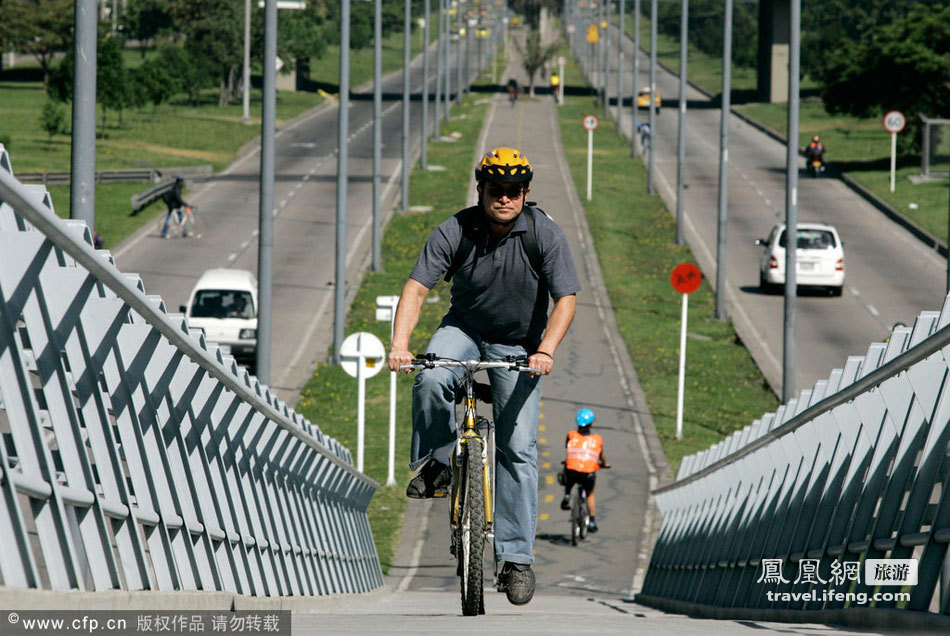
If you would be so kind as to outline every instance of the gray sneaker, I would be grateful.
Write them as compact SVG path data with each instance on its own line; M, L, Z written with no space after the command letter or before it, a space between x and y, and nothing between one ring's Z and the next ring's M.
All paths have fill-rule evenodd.
M515 605L525 605L532 600L535 590L535 576L530 564L520 564L505 562L499 576L498 591L504 591L509 602Z
M431 458L410 482L407 487L406 493L407 497L417 499L439 498L446 497L451 483L451 468Z

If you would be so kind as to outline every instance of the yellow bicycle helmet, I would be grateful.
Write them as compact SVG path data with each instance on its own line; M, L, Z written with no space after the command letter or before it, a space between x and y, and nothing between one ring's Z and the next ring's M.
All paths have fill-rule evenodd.
M524 183L530 181L533 175L532 168L527 158L518 150L508 147L498 147L485 154L475 169L475 177L478 182L487 181L505 183Z

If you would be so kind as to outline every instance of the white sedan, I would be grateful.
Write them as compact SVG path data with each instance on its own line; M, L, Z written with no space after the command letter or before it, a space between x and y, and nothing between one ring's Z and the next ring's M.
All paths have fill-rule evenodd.
M801 287L814 287L827 289L832 296L841 296L845 274L843 244L834 226L821 223L797 223L797 253L796 284ZM786 224L777 224L772 229L767 239L757 239L755 243L763 248L759 264L759 274L760 288L764 291L772 291L785 284L786 232Z

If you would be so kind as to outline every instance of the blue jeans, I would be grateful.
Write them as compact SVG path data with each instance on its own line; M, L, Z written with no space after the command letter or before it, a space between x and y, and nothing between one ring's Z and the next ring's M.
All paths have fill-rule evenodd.
M496 447L495 486L495 530L494 547L497 560L525 564L533 563L533 546L536 529L538 504L537 426L540 408L541 379L503 369L492 369L487 371L492 389ZM411 442L411 467L415 469L424 464L436 450L456 440L456 409L454 397L459 381L450 369L427 369L417 374L413 388L413 430ZM486 342L456 321L446 317L430 341L427 352L451 359L495 359L510 355L524 355L528 353L521 345L506 345Z
M176 223L181 224L183 216L183 211L180 207L173 210L169 209L166 215L164 223L161 234L163 237L167 235L172 217L173 213L177 216Z

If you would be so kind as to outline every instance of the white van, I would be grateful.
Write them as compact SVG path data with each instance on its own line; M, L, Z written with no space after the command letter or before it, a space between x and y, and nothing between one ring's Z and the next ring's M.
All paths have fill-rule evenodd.
M208 270L204 272L192 291L187 304L179 308L186 315L190 327L199 328L204 331L206 341L218 343L223 353L232 355L238 361L253 368L256 355L257 341L256 337L257 323L258 287L256 279L250 271L224 268Z

